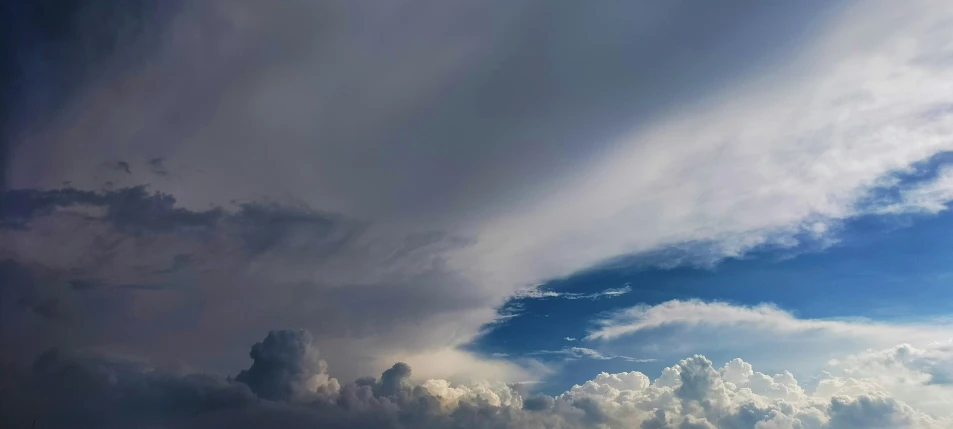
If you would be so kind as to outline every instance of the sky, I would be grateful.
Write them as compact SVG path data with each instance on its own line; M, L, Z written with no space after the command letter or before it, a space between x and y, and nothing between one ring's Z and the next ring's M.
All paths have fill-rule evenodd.
M0 422L5 427L38 427L626 428L735 429L953 428L953 271L953 214L953 9L941 1L669 2L629 1L258 1L43 0L3 5L0 166Z

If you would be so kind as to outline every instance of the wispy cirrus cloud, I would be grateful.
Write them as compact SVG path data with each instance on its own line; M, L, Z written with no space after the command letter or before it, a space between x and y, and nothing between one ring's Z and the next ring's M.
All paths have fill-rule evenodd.
M655 305L640 305L617 311L606 318L595 321L597 327L588 334L587 339L597 339L610 340L651 330L673 326L680 326L719 329L724 328L742 328L769 333L788 334L824 334L836 336L859 337L871 340L880 337L889 342L914 341L923 344L953 336L953 324L941 319L935 323L892 323L856 320L802 319L771 304L761 304L752 306L736 305L724 302L708 302L696 300L675 300Z
M632 362L654 362L658 359L646 358L637 358L628 356L624 356L600 352L591 348L581 347L567 347L559 350L542 350L528 353L529 356L540 355L562 356L566 359L583 359L606 360L618 359L623 361Z
M517 291L512 298L517 299L534 299L557 298L570 300L585 299L593 300L605 298L612 298L621 296L631 292L632 290L631 286L627 284L619 288L609 288L598 292L586 293L559 292L548 290L533 289Z

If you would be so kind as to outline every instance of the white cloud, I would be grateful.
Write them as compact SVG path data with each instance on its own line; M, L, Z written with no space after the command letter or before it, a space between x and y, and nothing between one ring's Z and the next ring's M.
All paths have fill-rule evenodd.
M688 352L742 355L771 368L787 368L802 374L823 370L820 377L812 381L821 396L857 395L867 392L885 392L922 410L942 414L953 404L951 385L953 370L953 352L948 342L953 336L953 327L946 319L933 322L899 323L874 322L862 319L852 320L803 319L769 304L741 306L721 302L683 301L674 300L653 306L642 305L622 310L596 322L597 326L587 337L613 349L648 352L655 357ZM782 387L794 378L789 372L769 378L753 375L749 365L733 360L721 371L724 379L737 384L744 380L744 384L760 395L773 395L786 398L797 394L797 390Z
M895 213L918 212L937 213L947 209L946 204L953 199L953 167L944 166L937 173L937 177L905 189L899 201L887 203L883 206L874 208L875 213Z
M921 402L905 402L892 396L893 392L888 388L871 384L865 389L858 389L850 393L825 391L821 386L814 390L802 386L791 373L785 372L772 376L755 371L744 361L737 358L716 371L707 367L704 359L685 359L676 369L682 384L674 389L683 401L683 413L685 399L693 397L703 400L717 399L712 403L715 409L719 407L740 414L742 409L764 413L761 421L753 427L759 428L782 427L815 427L850 428L862 421L858 427L945 427L952 423L953 412L948 407L940 408L934 407L929 413L919 406L927 405ZM706 414L697 416L723 422L721 427L750 427L740 423L741 419L722 416L711 417L712 408L702 407ZM700 365L692 370L692 378L701 378L692 384L694 391L686 392L685 369ZM664 380L664 374L653 384L662 385L667 383L678 384ZM827 381L843 382L845 379L828 375ZM890 376L889 372L883 372L880 376Z
M624 295L632 291L631 286L627 284L619 288L611 288L592 293L582 293L560 292L545 290L540 290L537 288L517 291L513 296L514 299L532 299L555 298L559 298L571 300L586 299L594 300L602 298L612 298Z
M853 7L817 33L806 46L786 62L739 87L731 88L718 96L682 107L677 113L622 140L602 158L576 169L558 192L543 194L504 216L485 223L476 252L481 266L491 267L515 284L562 276L606 261L610 258L688 242L712 242L709 259L743 254L752 247L767 243L792 246L798 234L823 237L834 232L829 225L867 210L858 204L872 188L886 184L887 176L953 147L953 111L940 108L953 102L953 69L942 60L950 55L953 32L945 23L951 11L932 1L918 1L899 12L893 2L875 2ZM460 264L472 264L472 259L459 259Z
M822 374L817 381L817 393L825 395L855 395L861 391L877 390L888 393L892 396L914 405L919 409L938 415L950 415L953 401L953 350L948 346L930 346L919 348L904 344L881 350L868 350L840 359L833 360L827 373ZM830 373L836 374L840 377L831 376Z
M630 362L654 362L655 359L638 358L626 356L604 353L590 348L582 347L568 347L558 350L542 350L529 353L528 355L560 355L564 356L568 359L579 359L583 358L599 360L605 360L618 359Z
M645 331L673 325L719 329L732 328L742 328L785 335L811 333L816 333L848 337L857 337L869 339L882 338L889 342L897 342L905 339L923 344L941 340L945 340L953 336L953 326L945 323L931 324L894 324L858 321L811 319L801 319L771 304L762 304L751 306L735 305L723 302L706 302L699 300L673 300L653 306L640 305L619 311L607 318L596 322L600 326L588 335L587 339L612 339Z
M754 371L751 365L740 359L735 359L719 369L702 356L694 356L666 369L655 381L638 372L612 374L602 373L592 380L574 387L559 397L573 399L588 398L600 404L605 415L618 426L671 428L680 427L759 428L815 428L844 429L857 427L870 428L943 428L953 423L953 408L936 408L929 413L918 407L918 403L909 403L894 397L880 385L868 384L849 392L830 390L821 385L816 391L805 387L787 371L773 376ZM847 379L826 374L826 380L833 382L851 382ZM891 371L877 374L890 377ZM953 391L946 385L946 392Z

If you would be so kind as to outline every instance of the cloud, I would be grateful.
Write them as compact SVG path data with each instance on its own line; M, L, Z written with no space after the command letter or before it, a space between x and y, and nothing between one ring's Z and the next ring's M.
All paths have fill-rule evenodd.
M180 228L206 228L214 224L222 214L220 210L192 211L175 206L176 199L168 194L148 192L144 185L116 190L108 190L103 192L83 191L71 188L45 191L33 190L5 190L0 197L4 209L3 226L10 228L25 228L26 224L38 217L50 214L58 210L76 208L88 210L100 208L104 210L100 218L127 232L154 232ZM80 215L95 216L96 213L84 213L81 210Z
M185 356L209 367L237 369L235 348L262 334L262 326L303 326L323 345L327 362L349 377L382 370L399 359L425 372L436 356L455 356L439 369L459 375L473 368L522 380L526 372L500 361L480 361L457 348L472 340L516 291L627 256L704 243L695 260L714 262L766 245L795 246L802 239L833 240L837 222L869 211L864 198L910 166L951 149L950 85L948 8L931 1L908 2L899 14L891 1L826 8L783 3L704 5L633 3L568 7L547 2L447 3L409 1L379 9L352 3L191 2L132 20L133 33L106 25L103 10L78 8L65 50L30 50L21 57L46 59L25 72L11 107L38 100L48 109L21 108L35 117L15 122L3 167L2 257L35 281L3 285L5 293L35 305L54 298L59 312L73 316L69 325L45 318L20 304L5 325L4 345L27 357L50 345L124 346L164 360ZM785 332L836 331L846 325L822 322L793 325L766 310L764 321ZM49 73L79 89L49 100L44 89ZM898 210L921 210L923 198L911 189ZM159 165L175 166L175 175L157 175ZM947 196L930 191L930 208ZM97 52L97 58L71 57L75 52ZM681 258L661 258L660 265L683 263ZM594 299L598 296L568 294L562 298ZM606 298L626 292L624 288L605 291ZM118 41L105 50L97 40Z
M123 172L127 174L132 174L129 162L123 161L115 161L117 162L105 164L109 168Z
M533 299L556 298L566 299L570 300L585 299L595 300L603 298L612 298L627 294L633 290L630 285L624 285L623 287L606 289L598 292L590 293L580 293L560 292L545 290L533 289L517 291L513 296L513 299Z
M601 348L660 357L689 352L723 355L743 355L753 362L775 368L785 368L802 374L823 371L813 382L822 396L855 395L873 390L888 392L895 397L932 413L942 412L953 399L948 389L953 359L948 342L953 336L953 329L946 320L890 323L865 320L835 320L799 318L773 305L740 306L721 302L683 301L674 300L653 306L642 305L619 311L597 322L588 339L598 340ZM733 361L727 368L726 379L734 383L732 374L746 374L742 378L750 377L750 368ZM761 385L771 385L767 379Z
M884 392L888 392L894 397L910 404L916 404L919 409L939 415L948 413L949 404L953 401L953 392L950 388L950 375L953 368L953 350L947 345L937 345L918 348L905 343L886 349L871 349L831 361L827 372L822 373L816 381L818 392L827 395L856 395L858 391L874 389ZM841 377L831 375L833 372Z
M917 212L936 213L947 210L947 203L953 200L953 168L944 165L931 180L917 182L911 186L907 186L902 193L899 201L890 202L876 208L874 212L885 214Z
M558 277L608 261L613 257L691 243L710 243L698 259L709 262L736 256L763 245L795 246L801 238L832 237L839 221L868 212L865 196L895 173L953 148L947 136L953 117L937 106L946 106L949 68L924 61L946 59L948 51L937 32L946 18L931 16L932 2L927 1L900 15L893 15L887 2L853 9L823 28L788 61L749 83L700 102L619 140L603 157L592 161L557 192L546 195L499 220L480 242L488 249L498 242L502 251L488 253L492 266L507 266L526 277ZM904 29L900 34L885 29L888 24Z
M243 370L235 377L235 381L248 385L257 396L268 400L286 401L325 386L337 386L337 381L327 376L327 364L317 356L317 349L311 346L313 339L307 331L300 330L296 331L271 331L263 342L257 343L253 346L250 355L254 363L248 370Z
M262 426L355 428L448 427L678 428L770 429L775 428L826 429L881 428L937 429L950 426L952 416L949 407L932 416L871 383L865 388L831 394L824 386L810 392L788 373L769 376L753 370L751 365L738 358L719 368L703 356L693 356L665 369L654 380L639 372L604 373L555 397L522 393L521 389L503 383L479 381L458 385L438 378L412 383L410 366L399 362L376 378L363 378L341 385L331 382L308 333L301 331L273 331L252 349L253 365L234 379L153 366L145 361L100 354L96 355L50 351L39 357L30 369L0 367L7 391L0 421L11 428L36 419L40 427L56 428L83 425L103 428L158 425L164 427L258 427ZM847 383L853 379L826 375L825 381ZM897 368L876 373L886 379ZM321 381L312 384L312 375L318 375ZM929 352L910 349L910 353Z
M943 339L953 333L953 327L943 323L933 324L896 324L872 322L813 319L801 319L771 304L761 304L753 306L735 305L723 302L706 302L699 300L674 300L652 306L640 305L615 312L607 318L595 321L597 328L588 334L587 339L611 339L674 325L718 329L742 328L774 334L788 335L805 334L827 334L835 336L869 338L886 337L888 342L905 338L924 344Z
M5 312L4 341L15 341L23 359L53 345L86 346L121 345L158 358L179 359L171 350L185 350L198 360L214 358L226 344L209 345L208 338L230 338L229 343L248 338L261 320L285 319L290 324L308 327L321 343L340 345L327 355L343 374L354 375L383 369L401 356L425 368L443 368L445 377L469 377L468 370L487 371L487 375L518 380L531 377L514 365L500 360L483 362L456 350L494 313L492 297L479 289L459 290L446 285L466 285L470 280L446 267L445 252L471 244L467 239L438 231L400 236L368 235L369 224L337 214L316 211L306 206L263 201L245 202L196 210L181 207L172 195L136 187L96 191L71 189L4 191L1 196L0 254L11 272L0 289L12 307ZM69 317L71 324L38 321L37 314L50 322ZM45 333L34 337L17 334L31 330ZM37 238L44 236L59 237L55 242ZM470 330L460 330L458 323L464 323Z
M412 21L347 5L288 5L264 7L250 3L185 7L145 54L151 61L146 71L120 61L124 86L107 79L87 81L89 96L69 100L43 132L24 139L9 175L16 188L50 187L70 179L80 188L97 189L105 178L90 174L88 165L107 154L141 162L160 158L195 172L154 185L193 208L268 195L288 195L309 205L371 222L390 234L405 235L436 229L474 238L473 249L446 258L450 267L473 274L473 283L501 295L623 256L693 242L712 242L705 259L737 256L761 244L794 244L798 235L830 234L832 224L858 213L856 202L889 174L952 148L946 138L949 122L944 15L929 1L913 2L898 16L889 1L863 7L797 8L786 5L716 7L638 4L562 9L542 2L502 7L488 14L478 2L433 7L425 2L404 4ZM373 22L370 34L350 28L313 25L322 21ZM143 176L114 178L123 185L148 182L154 175ZM481 23L465 30L446 23L465 18ZM538 57L514 54L512 50L560 53ZM738 41L722 30L736 27ZM53 153L63 168L41 168L56 161ZM88 143L78 152L71 141Z
M169 176L169 172L165 164L165 160L161 157L157 157L149 160L148 163L151 172L156 175L161 177L165 177Z
M590 348L580 347L567 347L560 350L542 350L529 353L528 355L559 355L564 356L568 359L583 359L581 358L600 360L605 360L618 359L629 362L652 362L656 359L646 359L610 354L606 354Z

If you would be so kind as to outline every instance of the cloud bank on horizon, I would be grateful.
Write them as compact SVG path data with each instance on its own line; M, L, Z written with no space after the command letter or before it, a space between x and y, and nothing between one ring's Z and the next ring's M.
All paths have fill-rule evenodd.
M593 329L577 346L520 355L482 354L465 347L506 317L518 317L520 300L612 301L635 294L629 285L582 293L535 289L548 281L649 253L657 266L710 265L766 247L829 246L838 240L839 225L856 217L943 212L953 197L953 180L943 158L953 147L953 9L932 0L775 3L737 1L726 3L429 2L414 0L369 6L366 2L141 2L76 2L60 12L21 4L13 11L28 19L7 27L11 65L4 102L8 106L0 200L0 345L10 363L3 371L28 412L48 414L51 427L77 420L104 427L150 422L181 427L246 424L341 427L531 427L756 428L949 427L950 328L944 321L851 321L802 318L769 304L747 305L685 299L592 315ZM560 370L538 356L640 363L648 350L673 362L706 349L720 347L767 368L825 372L813 379L756 373L740 359L719 369L701 355L682 360L654 381L640 373L605 374L556 396L534 395L527 386ZM274 331L252 350L253 366L242 359L246 346L277 327L303 327L309 331ZM129 356L144 356L154 367L132 361Z
M940 366L950 367L953 357L949 346L923 350L906 345L849 357L837 368L838 374L824 372L803 385L788 372L771 376L754 370L751 365L737 358L720 367L698 354L667 368L654 380L639 372L604 373L555 397L527 393L525 386L490 382L454 384L442 379L430 379L418 384L411 382L412 367L399 361L377 377L366 377L344 384L332 377L307 331L273 331L251 348L252 365L232 378L152 366L147 362L100 355L73 355L52 351L42 354L29 371L8 373L4 387L15 394L5 399L2 421L21 425L33 421L50 428L85 426L108 428L147 424L162 427L320 427L337 428L522 427L754 428L846 429L893 428L946 428L953 424L953 414L947 409L936 418L884 393L897 384L939 381L933 392L949 399L953 389L933 372ZM926 406L939 397L925 398Z

